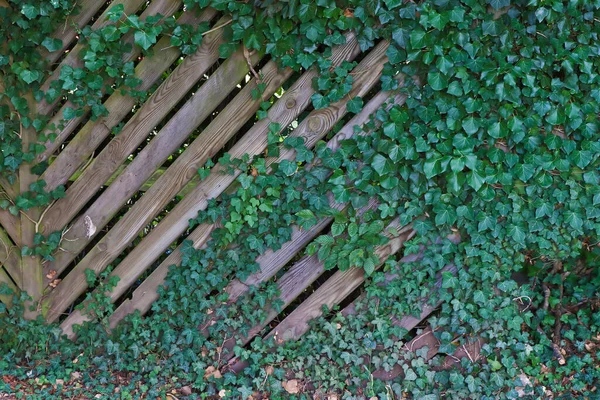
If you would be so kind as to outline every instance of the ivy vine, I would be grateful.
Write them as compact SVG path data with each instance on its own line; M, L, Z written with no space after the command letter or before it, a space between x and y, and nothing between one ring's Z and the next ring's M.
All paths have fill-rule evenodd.
M331 47L345 43L344 32L354 31L364 52L383 39L390 42L380 88L406 95L406 104L379 109L363 128L370 133L344 140L335 152L320 142L313 150L275 121L270 123L267 154L233 160L227 153L217 162L231 171L240 170L236 190L212 200L189 225L219 222L206 247L199 250L184 242L181 265L172 267L149 316L132 314L110 333L104 323L112 305L99 295L84 304L97 320L79 327L75 342L61 338L58 327L24 319L19 298L11 308L2 305L0 372L7 376L0 391L40 398L81 395L114 398L164 397L171 391L197 398L299 397L398 398L592 398L597 394L600 316L598 246L600 228L599 143L600 84L599 1L439 0L418 3L398 0L316 0L264 1L184 0L187 9L211 7L232 17L221 28L227 41L218 49L224 59L239 47L266 52L281 65L300 71L315 67L320 74L313 84L312 106L317 110L345 98L353 85L352 62L331 69ZM148 93L138 92L132 64L121 62L134 45L146 55L161 35L171 35L171 43L189 55L197 49L209 25L188 26L157 16L141 21L115 6L108 15L111 23L98 30L81 29L83 68L64 67L45 93L39 89L49 74L38 46L54 52L63 46L48 36L77 9L71 1L10 0L9 7L0 6L0 31L8 40L0 48L0 64L5 91L0 96L1 175L11 182L22 163L31 162L50 136L40 135L40 143L24 150L18 134L23 127L46 133L47 118L30 111L25 94L50 102L60 98L74 104L63 115L65 122L90 110L94 119L103 115L102 96L118 90L143 99ZM232 278L243 280L258 270L257 257L290 241L293 224L307 230L326 218L333 219L328 231L308 245L307 254L316 254L327 270L362 267L367 278L354 315L327 310L301 339L278 346L264 337L268 326L247 346L243 341L250 328L266 318L268 309L282 309L274 281L253 287L233 303L223 290ZM439 343L438 354L429 359L426 349L406 353L403 340L411 337L392 323L395 317L419 313L422 298L439 307L427 321ZM385 243L384 228L395 218L418 234L380 268L373 249ZM63 193L61 189L45 194L42 180L13 202L7 197L0 204L15 214L48 204ZM445 368L446 356L477 339L482 345L476 361L465 357L454 369ZM50 257L60 241L60 233L35 239L40 249L26 249L26 253ZM281 146L295 150L295 159L273 162ZM348 98L347 112L359 113L367 99ZM248 365L237 375L224 360L234 356ZM402 372L389 382L374 376L399 366ZM208 164L197 171L203 179L211 172ZM100 278L102 291L117 283ZM418 261L407 262L402 256L420 253ZM256 117L266 118L269 104L264 104ZM444 238L459 233L459 244Z

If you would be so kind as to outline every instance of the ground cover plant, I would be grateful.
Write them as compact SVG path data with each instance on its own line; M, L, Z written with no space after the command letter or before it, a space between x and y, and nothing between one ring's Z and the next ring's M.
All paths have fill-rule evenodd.
M351 62L331 69L331 48L344 43L346 32L354 32L363 52L385 39L390 42L380 88L407 97L404 104L381 108L334 152L321 142L312 149L273 120L266 154L236 160L225 153L217 163L240 172L237 189L213 200L189 225L220 222L204 249L184 245L181 265L173 266L149 315L132 314L111 331L107 321L115 306L103 295L117 284L116 279L89 273L89 285L101 285L84 304L92 320L77 329L77 339L67 340L57 325L26 319L27 297L25 292L0 305L0 393L22 398L155 398L171 396L197 398L394 398L599 398L600 367L599 184L600 1L437 0L420 2L397 0L239 1L185 0L187 8L214 8L229 18L220 28L228 41L218 49L224 59L240 46L267 54L281 65L295 70L318 69L312 105L319 110L347 96L354 80ZM47 131L48 120L32 113L35 102L65 98L74 105L63 114L65 123L90 107L93 119L105 115L101 97L117 88L143 101L149 94L138 90L132 63L121 63L124 36L131 32L143 56L161 35L170 35L172 44L191 54L210 27L181 25L159 16L141 21L115 5L108 14L112 23L96 31L85 27L80 32L85 68L65 68L47 91L39 90L49 72L39 48L52 52L62 47L47 36L78 10L76 1L0 0L0 64L4 89L0 95L0 174L12 183L19 168L26 168L53 135L40 135L31 144L23 140L23 130ZM289 241L294 224L307 230L325 218L333 218L329 231L315 239L305 250L323 261L325 270L362 268L368 277L351 313L328 309L300 339L279 344L270 336L268 326L246 345L249 330L281 307L277 285L271 281L249 289L250 294L229 302L223 290L233 277L242 279L257 271L256 257ZM394 318L421 312L423 298L437 308L427 322L440 345L435 354L405 346L410 333L394 325ZM18 216L64 195L62 187L47 193L41 180L14 201L2 197L0 207ZM416 235L382 265L374 250L389 241L389 224L411 225ZM59 247L61 231L37 236L35 246L23 249L23 255L35 254L51 259ZM349 101L348 112L360 113L365 101L357 96ZM293 150L296 159L275 162L279 152ZM201 180L210 172L210 164L198 169ZM460 360L452 357L461 348L467 355ZM47 166L32 166L37 176ZM1 295L10 296L11 290L3 285ZM268 104L256 116L264 119ZM402 256L418 255L409 262Z

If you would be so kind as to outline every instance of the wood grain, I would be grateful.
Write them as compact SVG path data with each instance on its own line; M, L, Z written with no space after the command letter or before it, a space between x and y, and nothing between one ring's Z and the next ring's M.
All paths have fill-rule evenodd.
M22 287L23 275L21 265L20 249L16 246L13 243L8 236L4 229L0 228L0 265L4 266L7 272L12 278L18 287Z
M15 293L19 293L19 288L14 284L9 276L6 271L2 267L0 263L0 285L6 284L10 290L11 290ZM0 302L4 303L9 309L12 304L12 296L8 295L0 295ZM0 318L3 318L5 316L0 313Z
M103 1L93 0L84 0L79 4L81 12L78 15L68 18L64 25L60 27L52 37L63 40L63 44L60 50L50 53L44 47L40 46L40 52L51 64L57 61L71 45L72 41L76 38L77 33L73 26L73 22L77 23L78 29L84 27L103 5ZM42 85L41 90L46 92L50 86L51 82L58 79L61 70L63 66L68 65L74 67L83 67L83 62L81 53L85 46L82 44L76 44L69 52ZM135 14L136 10L146 1L142 0L115 0L92 25L92 30L97 30L111 23L107 18L108 13L113 6L122 4L127 15ZM50 104L44 100L38 104L38 112L43 115L48 115L57 103L58 100Z
M386 52L390 43L386 41L382 41L367 55L351 73L356 77L351 91L341 100L332 104L328 107L311 112L294 131L292 131L291 136L304 137L306 147L312 148L334 125L339 120L347 114L346 106L349 100L357 96L363 96L369 92L379 81L383 67L387 60ZM278 158L269 159L268 166L274 162L279 162L285 159L290 159L296 150L291 149L282 148Z
M64 111L68 108L79 109L72 102L68 101L54 114L49 123L48 126L55 126L64 125L53 141L47 141L45 144L46 150L36 158L39 162L47 160L88 116L90 110L88 106L81 109L84 111L82 115L67 121L63 120ZM181 0L165 0L167 1L153 2L142 14L139 19L144 20L149 16L159 13L165 16L163 19L173 14L181 5ZM46 81L45 85L49 85L51 81L58 79L63 63L74 68L82 68L84 65L82 55L76 55L82 51L82 45L77 45L69 54L57 69L56 68L51 77ZM141 48L134 45L133 33L129 33L122 38L123 45L132 44L131 51L127 52L122 59L126 63L134 60L141 54ZM49 105L44 98L37 108L43 108L43 114L49 114L55 107L61 99L59 97ZM105 93L104 88L110 86L115 80L110 79L105 82L101 92ZM158 51L165 47L158 47L155 45L151 49ZM193 13L188 12L179 19L183 19ZM50 130L45 133L51 133Z
M118 125L132 110L137 101L133 98L122 94L117 89L104 104L108 112L107 116L94 121L88 121L84 126L63 150L41 177L47 182L46 189L51 190L66 182L93 154L95 150L106 138L114 127ZM175 47L170 47L170 38L164 36L154 47L154 54L143 59L135 69L135 76L143 82L137 89L141 90L149 90L180 55L180 51ZM207 35L205 40L217 48L222 42L221 36L216 33L213 35ZM217 11L208 8L199 16L199 20L211 20ZM196 62L198 57L206 49L200 48L196 54Z
M46 269L56 271L59 275L67 266L87 245L125 204L167 159L173 153L178 149L185 140L213 111L248 73L247 64L242 51L238 51L224 62L198 90L194 95L167 123L135 158L108 187L102 194L71 226L62 247L65 251L60 253L53 262L47 264ZM226 131L214 129L202 133L186 150L182 156L172 166L162 173L135 207L139 212L132 210L127 214L127 219L138 218L137 222L129 226L143 227L147 219L152 217L157 213L196 175L198 164L203 163L205 158L224 146L233 132L232 128ZM96 234L88 235L85 223L88 218L96 227ZM254 65L260 60L259 54L254 54L252 60Z
M224 173L224 168L217 165L206 179L199 183L195 190L188 194L167 216L138 246L141 256L134 257L130 254L124 261L134 269L144 270L162 254L166 248L184 232L188 225L188 220L195 217L198 211L206 208L207 200L218 197L235 179L239 172L232 175ZM293 121L310 104L310 98L314 92L309 84L317 75L315 71L309 70L297 80L271 108L266 119L257 122L229 152L235 159L245 154L256 155L263 152L267 144L267 133L270 122L279 122L283 128ZM163 282L169 266L180 262L179 247L166 259L134 293L134 300L118 308L111 319L111 324L115 324L132 310L146 312L157 297L156 290ZM334 48L332 56L333 66L338 65L345 60L350 60L357 56L359 51L357 41L353 35L348 35L346 45ZM203 246L215 226L209 225L201 225L195 229L189 237L196 247Z
M256 81L252 80L240 92L170 167L167 171L155 184L86 256L64 280L69 282L68 289L60 290L60 285L50 295L51 310L48 315L49 321L55 318L78 296L72 294L80 290L79 282L85 283L84 270L91 267L96 271L101 271L136 237L138 233L162 208L197 172L207 159L213 156L219 151L222 144L242 127L248 119L255 115L262 100L253 98L252 91L256 89ZM269 62L261 71L262 80L265 85L264 98L269 98L289 77L292 73L291 69L279 70L275 62ZM115 288L111 291L110 296L113 301L132 284L143 271L135 268L125 259L112 273L119 276L120 280ZM135 257L147 257L138 245L127 257L135 253ZM243 67L248 71L246 61L241 59ZM55 293L60 293L55 297L51 295Z
M222 43L221 32L214 32L214 35L207 35L199 49L195 54L185 59L158 88L123 128L122 132L113 139L92 162L66 192L66 197L59 200L51 207L46 216L44 223L44 228L47 233L63 229L127 158L133 152L155 127L184 96L214 63L219 57L218 47ZM64 152L60 156L69 154Z
M8 210L0 209L0 227L4 228L7 233L15 244L20 247L21 245L20 220L20 219L11 214Z
M338 271L322 285L307 299L282 321L269 335L274 337L277 343L282 343L285 341L298 338L308 330L308 322L313 319L319 317L322 313L322 306L325 305L330 308L342 301L348 295L358 287L364 280L364 271L359 268L351 268L345 271ZM375 252L382 262L401 248L404 242L414 236L414 232L410 225L400 229L400 235L396 237L388 236L390 239L386 245L378 247ZM397 219L388 225L387 230L401 228Z
M199 183L195 190L185 197L154 230L138 246L141 255L134 258L131 253L124 261L133 268L145 270L187 228L189 219L194 218L199 210L206 208L207 200L219 196L235 179L239 174L230 175L225 173L223 168L216 166L205 180ZM235 159L245 154L255 155L263 152L267 145L266 139L269 123L277 121L284 127L296 119L299 114L307 107L314 92L309 84L317 74L311 70L302 75L269 110L268 118L257 122L229 152ZM133 300L118 308L111 319L111 324L115 324L132 310L146 312L157 298L156 291L163 282L169 266L180 262L179 247L166 259L134 293L135 303ZM332 57L333 65L338 65L345 60L350 60L357 56L359 51L354 35L348 35L346 45L335 48ZM202 225L195 229L188 239L194 240L194 246L199 247L203 245L215 227L211 225Z

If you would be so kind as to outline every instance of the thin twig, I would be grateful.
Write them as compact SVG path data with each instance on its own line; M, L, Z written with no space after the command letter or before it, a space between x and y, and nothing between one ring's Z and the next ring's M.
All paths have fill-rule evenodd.
M232 22L232 19L231 19L226 22L215 27L201 34L201 36L204 36L225 26Z
M253 75L258 83L262 82L261 81L260 77L256 71L254 70L250 56L254 54L254 52L250 53L246 47L244 45L243 50L243 54L250 70Z

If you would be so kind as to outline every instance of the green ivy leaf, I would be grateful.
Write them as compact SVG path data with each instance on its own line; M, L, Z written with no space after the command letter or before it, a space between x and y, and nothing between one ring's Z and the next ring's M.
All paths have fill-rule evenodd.
M294 162L287 160L282 160L280 164L279 163L279 168L285 175L290 176L294 174L297 170L297 164Z
M375 171L381 176L383 176L387 174L391 171L393 167L389 160L385 157L380 154L376 154L373 158L372 162L372 166Z
M357 96L350 100L347 104L347 111L353 113L357 114L362 110L363 106L363 102L362 98Z
M448 81L446 77L442 74L439 72L429 72L428 75L427 80L432 89L438 91L442 90L448 87Z
M62 49L63 44L62 40L55 38L46 37L43 41L42 44L49 52L54 52Z
M19 74L19 76L22 80L28 84L30 84L36 81L37 81L40 76L40 74L38 71L24 70Z
M134 43L146 50L148 50L152 45L156 43L157 36L153 33L145 31L141 31L139 30L134 33Z

